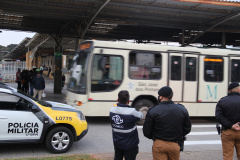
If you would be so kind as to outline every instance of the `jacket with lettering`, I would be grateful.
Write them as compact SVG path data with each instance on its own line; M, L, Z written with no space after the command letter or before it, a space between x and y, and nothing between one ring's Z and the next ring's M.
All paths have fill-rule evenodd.
M139 145L139 139L137 129L136 122L143 118L143 114L140 112L136 111L136 109L128 105L118 103L116 107L112 107L110 111L110 120L111 122L113 139L114 147L118 149L127 150L131 149Z
M220 99L216 106L215 116L217 121L223 125L225 129L231 129L232 125L238 122L240 122L240 94L237 92L231 92L227 94L229 95Z
M150 108L146 116L144 124L143 129L144 136L155 141L157 139L161 140L168 141L176 142L182 139L182 137L188 134L191 130L191 123L189 115L187 110L184 106L180 104L176 104L172 101L163 101L158 105L152 108Z

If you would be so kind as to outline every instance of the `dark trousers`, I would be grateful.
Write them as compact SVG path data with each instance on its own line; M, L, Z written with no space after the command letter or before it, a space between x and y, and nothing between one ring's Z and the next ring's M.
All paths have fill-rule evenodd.
M138 153L138 146L129 150L124 150L115 148L115 155L114 160L123 160L123 157L125 157L125 160L136 160L136 157Z
M20 90L21 90L21 81L17 81L18 84L17 89Z

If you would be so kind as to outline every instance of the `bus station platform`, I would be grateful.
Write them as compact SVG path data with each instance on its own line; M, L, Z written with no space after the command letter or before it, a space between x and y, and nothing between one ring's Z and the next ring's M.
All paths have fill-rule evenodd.
M199 147L199 150L192 151L187 145L186 149L182 152L180 152L180 160L203 160L201 159L208 160L219 160L223 159L221 146L219 144L218 148L207 149L203 149ZM106 143L111 143L111 145L109 144L105 144L104 150L93 148L95 147L90 144L85 144L89 146L83 153L80 151L74 152L74 154L88 154L92 156L93 158L101 160L110 160L114 159L114 149L112 146L112 142L111 138L111 134L109 131L108 141L107 139ZM65 85L62 90L62 94L55 94L53 93L54 87L54 80L50 78L43 75L44 79L45 79L46 87L44 92L46 93L46 97L42 98L42 100L59 102L61 103L65 103L65 97L67 85L65 83ZM152 158L151 148L152 142L144 144L143 145L144 141L142 141L141 136L140 141L141 146L139 149L139 153L137 156L137 160L151 160ZM92 132L96 133L97 129L93 129L95 124L91 120L89 123L90 128L88 135L90 139L92 134L90 132ZM39 157L54 156L46 152L43 152L37 156ZM9 85L15 88L17 88L17 83L6 83ZM4 158L8 158L6 159L12 158L11 154L9 154L4 156ZM23 156L26 157L34 157L34 155L28 155L27 153ZM235 151L233 159L237 159ZM103 138L100 134L99 139ZM146 153L146 149L142 149L144 148L148 148ZM68 154L72 154L70 150L70 153L65 153ZM86 118L88 122L88 117L86 117ZM103 152L108 151L105 153Z

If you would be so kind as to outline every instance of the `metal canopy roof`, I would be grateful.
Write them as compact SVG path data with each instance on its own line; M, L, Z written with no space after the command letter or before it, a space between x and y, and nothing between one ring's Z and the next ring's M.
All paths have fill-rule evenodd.
M27 51L27 47L25 46L29 41L31 38L27 38L27 37L19 43L11 52L5 55L5 58L20 59L25 58L21 56L27 56L25 55Z
M222 32L226 32L226 44L235 44L240 35L240 3L234 1L208 0L60 0L6 0L0 0L0 28L14 30L30 31L57 36L88 39L134 39L140 42L149 40L182 42L181 36L185 36L185 43L198 42L208 44L221 44ZM202 35L199 39L195 38Z

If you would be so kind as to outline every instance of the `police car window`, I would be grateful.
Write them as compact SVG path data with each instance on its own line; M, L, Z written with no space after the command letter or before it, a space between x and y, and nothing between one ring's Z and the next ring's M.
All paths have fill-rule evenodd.
M1 93L0 91L0 110L14 110L14 108L16 104L19 100L20 98L14 95L9 94L5 93Z
M45 101L41 101L43 100L39 101L38 99L31 96L30 95L18 90L18 93L20 93L31 99L44 106L48 107L52 107L53 106L49 103Z

